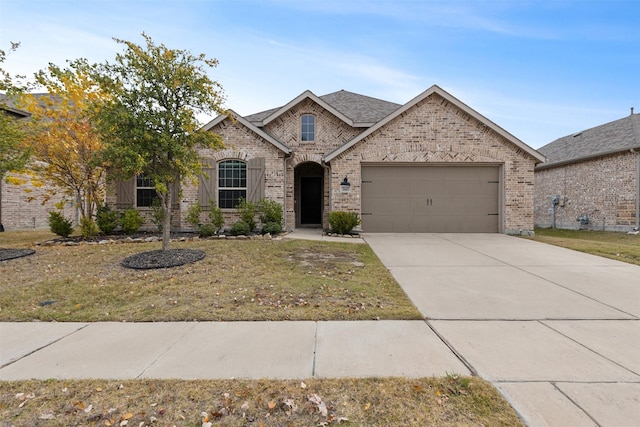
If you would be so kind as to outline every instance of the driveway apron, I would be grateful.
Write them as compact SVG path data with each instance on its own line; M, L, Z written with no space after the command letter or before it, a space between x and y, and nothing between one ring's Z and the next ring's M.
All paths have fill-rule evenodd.
M427 324L473 372L494 384L530 426L638 426L640 422L640 267L520 238L497 234L381 234L365 234L364 238L387 267L423 315Z

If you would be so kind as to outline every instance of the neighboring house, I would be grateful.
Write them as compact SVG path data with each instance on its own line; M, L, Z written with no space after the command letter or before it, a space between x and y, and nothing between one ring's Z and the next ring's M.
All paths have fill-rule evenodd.
M17 171L13 171L5 175L4 179L0 179L0 222L5 230L36 229L48 228L49 211L55 210L54 204L57 200L44 204L42 202L46 194L55 187L33 175ZM16 108L4 94L0 94L0 114L8 114L19 120L29 117L30 113ZM72 201L66 203L62 213L69 218L73 218L75 214ZM48 96L48 94L35 94L39 96Z
M301 227L329 228L328 215L330 211L348 211L358 213L362 220L361 229L366 232L479 232L521 234L533 231L534 166L545 159L538 152L437 86L433 86L404 105L343 91L320 96L307 90L282 107L243 117L233 112L217 117L203 127L222 136L226 148L218 151L201 149L206 172L196 185L184 184L179 198L174 205L172 219L174 227L186 229L187 208L198 200L205 207L211 198L222 208L229 227L237 218L234 207L241 196L255 202L263 197L279 202L284 208L286 230ZM139 178L112 186L108 195L109 203L118 207L137 206L145 213L151 183Z
M547 161L537 166L535 176L535 221L537 226L576 229L586 229L620 231L629 231L640 226L640 114L634 114L632 108L630 116L560 138L538 150L547 157Z

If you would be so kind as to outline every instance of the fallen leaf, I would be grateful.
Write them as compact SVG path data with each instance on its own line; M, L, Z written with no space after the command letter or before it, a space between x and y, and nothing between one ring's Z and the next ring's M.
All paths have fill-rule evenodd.
M96 390L97 392L101 392L104 390L100 387L97 387Z
M271 410L275 408L276 406L276 402L274 401L270 401L268 404L268 408Z
M303 382L301 382L301 385L300 385L302 389L306 389L307 387L307 385Z
M43 414L39 416L39 419L44 420L50 420L55 419L55 416L52 414Z
M89 413L90 413L93 408L93 405L91 404L83 410L85 411L84 412L88 414Z
M368 401L365 405L364 410L367 411L370 409L371 405L370 401L369 403Z
M124 414L121 418L121 420L128 420L132 418L133 417L133 413L128 413Z

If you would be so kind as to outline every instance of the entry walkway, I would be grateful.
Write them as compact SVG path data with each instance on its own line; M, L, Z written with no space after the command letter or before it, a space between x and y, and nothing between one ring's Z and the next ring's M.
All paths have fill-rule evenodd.
M640 267L514 237L492 234L368 234L364 237L425 317L428 324L474 373L494 384L530 426L640 426Z

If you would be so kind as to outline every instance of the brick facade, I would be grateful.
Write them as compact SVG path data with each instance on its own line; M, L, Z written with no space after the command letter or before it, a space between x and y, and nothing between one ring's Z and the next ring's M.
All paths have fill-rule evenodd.
M301 178L322 179L322 198L321 225L328 229L328 213L335 210L344 210L360 213L360 178L361 164L387 162L434 164L478 164L499 166L501 172L500 231L506 233L519 233L533 231L533 202L534 166L539 159L534 151L465 106L463 108L438 88L424 93L421 101L414 104L407 104L399 115L378 127L361 140L356 139L371 129L356 121L350 124L326 109L310 95L267 120L263 127L257 120L259 127L228 118L217 118L206 128L222 136L226 149L220 151L202 150L200 154L210 164L215 166L221 160L236 159L248 162L252 159L264 159L264 197L275 200L283 206L285 214L285 228L289 230L301 225ZM198 184L186 183L183 187L181 197L173 215L173 226L183 229L189 228L186 217L189 206L195 203L198 193ZM301 140L301 118L304 114L315 117L315 138L313 142ZM238 218L234 210L225 210L226 226L230 226ZM345 177L351 182L350 193L341 193L340 184ZM108 202L115 203L114 187L110 186ZM328 160L327 155L348 146L346 150ZM350 141L358 141L355 145L349 146ZM279 147L270 138L283 145Z
M44 196L53 188L45 184L35 183L31 177L25 174L8 173L0 185L1 222L5 230L42 229L48 229L49 212L56 210L55 204L63 199L66 200L62 214L67 218L77 221L73 200L62 195L53 198L46 203L42 203Z
M552 227L553 221L552 196L559 196L559 202L555 207L555 224L557 228L626 231L637 225L636 208L638 193L637 180L640 154L626 151L554 167L542 168L535 172L535 225L541 227ZM588 218L588 222L578 220Z
M465 113L438 95L433 94L402 115L378 130L331 162L332 182L332 209L360 212L360 164L366 162L432 163L436 164L473 163L502 165L503 194L501 230L506 233L517 234L533 230L533 196L535 159L518 148L481 122ZM341 195L339 184L346 175L353 185L351 193Z

